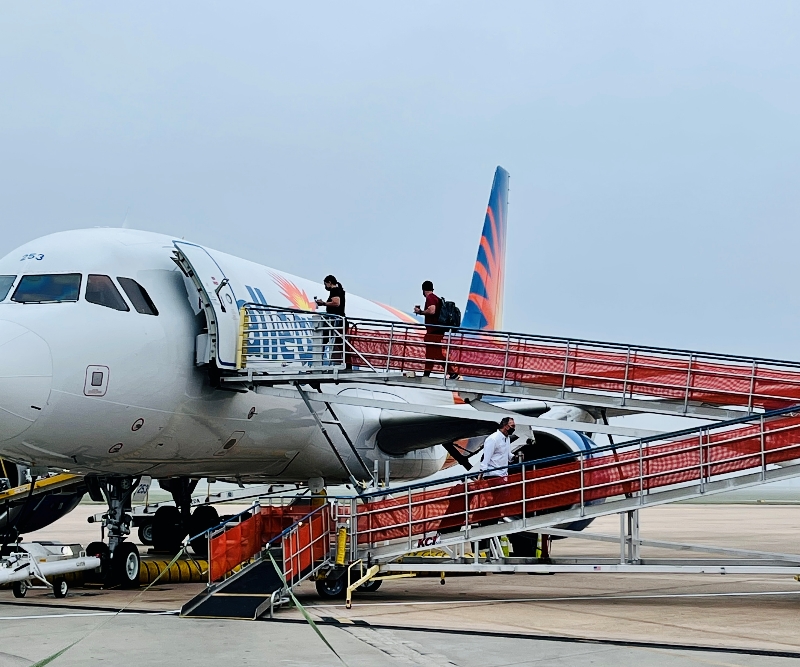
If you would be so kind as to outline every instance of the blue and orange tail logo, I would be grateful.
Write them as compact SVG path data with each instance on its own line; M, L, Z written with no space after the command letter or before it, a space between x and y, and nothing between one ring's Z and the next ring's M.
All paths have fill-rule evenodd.
M466 328L485 330L496 330L502 327L507 216L509 173L498 166L495 173L473 275L469 297L462 324Z

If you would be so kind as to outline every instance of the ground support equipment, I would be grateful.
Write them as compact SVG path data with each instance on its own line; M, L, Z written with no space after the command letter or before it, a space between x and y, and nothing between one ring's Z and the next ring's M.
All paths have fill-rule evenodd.
M210 535L209 596L224 595L228 577L232 583L266 562L270 553L279 567L282 588L273 590L270 596L285 597L287 590L310 578L324 578L332 583L318 591L345 596L377 579L425 572L471 574L490 572L682 572L686 573L797 574L800 570L800 556L642 540L638 530L638 510L800 475L800 413L783 410L597 449L533 461L510 467L506 476L480 478L473 474L330 500L312 511L297 505L257 505L236 523L223 525ZM507 557L499 538L521 532L620 540L620 560L553 561ZM648 561L641 558L640 546L649 544L686 551L708 551L732 556L732 560ZM568 532L559 527L574 520L620 513L620 538ZM433 559L415 554L432 538L441 555ZM252 612L269 608L268 596L262 591L263 601Z
M607 409L609 416L633 411L726 420L747 413L777 409L800 403L800 363L789 361L495 331L449 330L442 348L447 360L442 377L420 377L426 360L425 325L356 318L342 320L340 327L351 370L319 360L321 314L249 303L241 307L237 367L223 373L220 381L233 386L290 384L296 382L361 382L455 390L470 395L504 395ZM447 365L458 365L460 377L450 380ZM337 316L323 316L326 323Z
M59 598L65 597L69 588L65 575L95 570L101 566L100 558L88 556L79 545L65 545L61 544L32 542L17 544L14 552L0 559L0 585L12 584L15 597L24 597L29 589L35 587L34 581L42 586L52 588L55 596Z

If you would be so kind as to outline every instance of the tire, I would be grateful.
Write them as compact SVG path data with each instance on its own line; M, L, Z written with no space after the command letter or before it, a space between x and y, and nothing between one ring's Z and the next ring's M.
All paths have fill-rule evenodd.
M29 588L28 582L24 581L17 581L13 583L13 594L15 598L24 598Z
M134 588L138 588L139 584L140 558L139 551L135 544L128 542L121 542L111 556L110 564L112 583L126 589Z
M347 588L346 581L346 577L342 576L337 579L319 579L315 582L317 591L320 597L331 599L340 599L345 597Z
M92 542L87 547L86 552L87 556L100 557L101 563L99 570L89 571L86 572L86 580L98 583L102 582L105 575L108 570L110 551L108 545L102 542Z
M220 523L219 515L215 507L208 505L200 505L193 511L189 524L189 537L194 536L204 532ZM193 553L199 558L208 559L208 542L207 535L204 534L191 542Z
M183 524L180 513L177 507L173 506L163 506L158 509L153 517L152 526L152 540L154 550L158 552L176 553L179 549L182 541L187 532Z
M58 577L53 582L53 592L55 597L60 599L66 597L69 590L69 586L67 582L63 577Z
M508 536L510 542L513 549L513 557L535 558L536 554L538 538L538 534L526 532L512 534Z
M375 592L379 589L383 582L382 580L378 579L379 580L373 579L358 587L358 592Z
M147 546L153 546L153 524L152 520L142 524L138 528L138 536L141 543Z

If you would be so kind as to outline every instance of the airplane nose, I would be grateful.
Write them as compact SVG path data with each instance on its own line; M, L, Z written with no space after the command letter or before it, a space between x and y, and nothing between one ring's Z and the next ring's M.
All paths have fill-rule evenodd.
M49 346L42 338L22 325L6 320L0 320L0 442L16 437L30 427L44 408L49 396L52 378L52 361Z

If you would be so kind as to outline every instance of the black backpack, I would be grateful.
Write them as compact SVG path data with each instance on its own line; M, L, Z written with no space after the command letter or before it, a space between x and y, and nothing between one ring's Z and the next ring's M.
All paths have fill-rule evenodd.
M440 297L439 320L439 325L442 331L454 329L460 327L461 323L461 311L454 302L446 300Z

